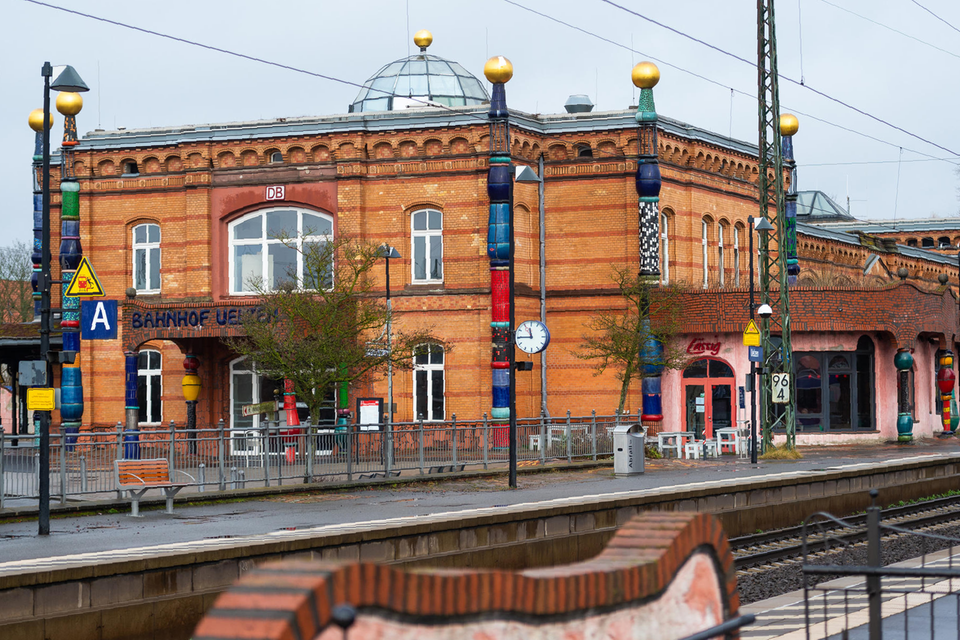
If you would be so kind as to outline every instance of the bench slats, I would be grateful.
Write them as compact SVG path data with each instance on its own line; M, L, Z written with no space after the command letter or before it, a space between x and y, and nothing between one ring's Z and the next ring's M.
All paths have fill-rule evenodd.
M118 460L116 468L118 484L122 486L133 485L139 486L152 485L167 485L171 483L169 473L168 461L163 459L152 459L150 460Z

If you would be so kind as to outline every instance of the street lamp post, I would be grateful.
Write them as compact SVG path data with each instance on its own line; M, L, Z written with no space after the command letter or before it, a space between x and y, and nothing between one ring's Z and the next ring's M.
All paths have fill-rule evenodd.
M748 216L749 234L749 244L748 248L749 258L749 316L751 321L755 319L756 308L754 294L754 281L755 277L753 236L755 231L765 234L775 228L765 218ZM757 464L758 448L757 428L756 423L757 399L758 387L756 362L751 361L750 376L751 400L751 464Z
M38 284L41 293L40 336L40 357L46 364L47 384L52 384L52 370L50 358L51 305L50 198L50 90L76 92L85 92L90 90L70 65L64 67L52 84L51 79L54 69L49 62L45 62L41 70L44 81L43 108L42 187L41 268ZM40 432L40 462L38 535L50 535L50 500L50 443L49 439L50 411L39 412Z
M394 247L385 244L381 246L381 254L385 259L386 295L387 316L386 329L387 350L388 354L387 369L388 393L385 426L386 431L385 436L385 474L388 478L392 469L394 452L393 447L392 421L393 405L392 358L392 306L390 288L390 259L402 257Z

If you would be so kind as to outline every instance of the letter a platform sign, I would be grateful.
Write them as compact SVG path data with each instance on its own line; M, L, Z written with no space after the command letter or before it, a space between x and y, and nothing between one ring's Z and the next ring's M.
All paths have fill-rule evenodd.
M64 295L70 297L101 297L105 295L103 288L87 258L83 257L73 277L67 290Z
M760 338L760 333L754 321L751 318L743 332L743 345L750 347L758 347L761 345Z
M81 340L109 340L117 338L118 304L116 300L100 300L96 301L81 301Z

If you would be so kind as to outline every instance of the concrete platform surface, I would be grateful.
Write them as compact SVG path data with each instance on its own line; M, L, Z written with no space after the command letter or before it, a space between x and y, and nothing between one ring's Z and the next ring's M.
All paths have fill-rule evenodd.
M213 501L194 506L178 504L172 517L161 510L144 510L142 519L129 517L129 508L104 510L92 515L58 516L51 520L51 536L38 537L35 517L0 523L0 563L94 552L139 548L162 544L227 539L317 527L432 514L454 513L471 509L533 503L563 498L597 496L627 491L662 489L758 476L790 474L960 453L960 441L954 438L922 440L908 445L874 444L800 448L804 458L796 461L762 461L756 466L730 455L708 460L648 460L645 475L616 479L610 466L576 470L559 470L519 474L518 490L508 489L506 474L456 479L430 479L416 484L361 486L344 489L276 494L247 499Z

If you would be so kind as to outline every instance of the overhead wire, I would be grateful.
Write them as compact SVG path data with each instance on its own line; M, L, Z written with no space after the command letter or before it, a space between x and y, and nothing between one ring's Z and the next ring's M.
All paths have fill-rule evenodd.
M850 14L854 16L907 38L926 46L956 58L960 59L960 54L955 53L942 48L883 23L836 4L827 0L819 0L823 3L827 5Z
M955 31L960 33L960 29L949 22L925 6L921 4L916 0L911 0L913 3L928 13L941 22L942 22Z
M752 93L735 88L698 73L635 49L586 29L524 5L514 0L503 0L508 4L523 10L617 47L631 51L668 67L749 98L756 100L756 93ZM905 147L895 143L810 114L787 105L783 105L793 113L804 117L883 144L933 159L934 155ZM958 164L948 159L952 164Z
M365 88L383 95L408 98L425 106L430 106L475 119L485 123L489 122L488 118L472 113L468 113L437 103L392 93L384 90L374 89L367 84L342 79L328 74L324 74L207 44L68 8L39 0L23 0L29 3L112 25L238 58L278 68L361 89ZM504 0L505 2L613 45L643 55L664 65L713 84L754 99L755 95L739 90L697 73L652 56L648 55L610 39L530 8L511 0ZM890 142L797 110L792 110L796 114L890 146L900 147ZM570 143L576 141L545 133L541 136L546 140ZM901 147L906 151L936 159L929 154ZM618 154L597 149L594 152L613 157Z
M960 158L958 153L950 149L879 117L829 94L798 81L783 74L779 74L779 79L803 88L828 100L884 125ZM730 58L746 64L756 69L757 63L670 26L619 4L611 0L599 0L602 2L665 29L682 37L688 39Z

